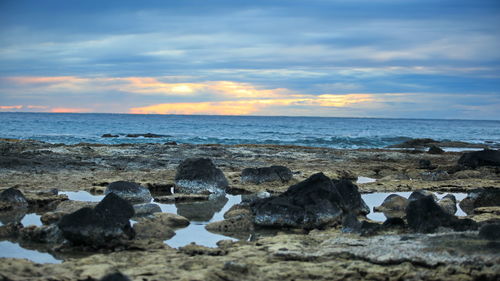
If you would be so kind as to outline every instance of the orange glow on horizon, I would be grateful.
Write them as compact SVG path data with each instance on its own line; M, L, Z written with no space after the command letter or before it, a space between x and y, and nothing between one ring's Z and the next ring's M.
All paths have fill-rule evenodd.
M91 110L84 108L71 108L59 107L55 107L57 108L53 108L48 112L55 113L83 113L88 112Z

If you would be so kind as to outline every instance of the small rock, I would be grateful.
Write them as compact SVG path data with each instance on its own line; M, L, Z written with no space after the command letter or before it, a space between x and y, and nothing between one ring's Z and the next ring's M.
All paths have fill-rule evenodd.
M496 206L500 206L500 189L496 188L489 188L487 189L476 189L468 193L467 197L462 200L459 205L462 210L468 214L472 214L474 209L480 207Z
M431 161L426 159L420 159L418 163L418 168L421 169L431 169Z
M447 195L442 198L442 199L438 201L438 205L447 213L453 215L457 212L456 200L455 196L451 194L447 194Z
M431 145L428 150L427 152L430 154L443 154L445 151L438 146L434 145Z
M120 197L130 202L137 203L146 203L151 201L152 197L150 191L146 188L134 182L121 181L117 181L109 184L104 192L107 196L107 194L114 193Z
M240 263L233 261L227 261L229 262L225 262L224 265L223 269L227 271L230 271L240 273L247 273L248 271L248 267L246 264Z
M420 199L430 195L430 197L431 195L436 202L437 200L437 196L431 192L430 192L426 190L417 190L413 192L412 192L409 197L408 200L411 201Z
M198 245L193 242L193 243L187 245L183 247L180 247L179 250L180 252L190 256L202 255L215 256L222 256L228 254L224 250L217 248L212 248Z
M131 281L128 277L119 272L115 272L117 273L112 273L105 276L100 279L100 281Z
M62 242L64 240L61 232L59 228L55 225L51 225L47 226L46 225L38 227L34 226L27 227L20 229L20 235L23 240L39 243L48 243L53 244Z
M483 166L500 166L500 150L495 150L485 149L482 151L466 152L458 159L458 164L465 167L475 168Z
M408 199L399 195L395 194L392 194L385 198L383 202L380 206L374 207L373 211L378 212L383 212L384 214L388 219L393 218L402 218L404 217L406 213L405 212L408 205Z
M205 201L209 200L210 196L207 194L190 194L180 193L176 193L171 195L160 196L154 197L154 201L162 203L173 203L188 202Z
M152 215L153 213L162 212L162 211L159 205L152 203L144 203L142 204L137 204L133 205L134 211L135 211L135 215L136 217Z
M229 185L227 180L222 171L215 166L209 158L188 158L179 165L177 169L175 179L176 185L176 189L182 193L202 193L207 192L219 194L224 194L226 189Z
M26 198L23 194L22 192L15 188L8 188L0 193L0 201L5 202L11 204L16 207L26 207L28 206L28 202Z
M439 171L425 172L421 173L420 175L423 180L428 181L441 181L450 179L448 172L440 170Z
M112 134L106 133L108 134L104 134L100 137L105 138L115 138L120 136Z
M293 174L291 170L284 166L269 166L271 167L251 168L247 168L242 171L241 176L241 183L247 183L260 184L266 182L270 182L279 181L285 183L292 179Z
M491 224L487 224L482 226L479 231L479 237L488 240L500 240L500 223L495 223Z

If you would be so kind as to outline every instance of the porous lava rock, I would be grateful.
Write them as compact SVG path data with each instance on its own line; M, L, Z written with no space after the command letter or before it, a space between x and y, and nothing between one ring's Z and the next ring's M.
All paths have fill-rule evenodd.
M0 201L16 207L26 207L28 206L28 202L26 198L21 191L15 188L8 188L0 193Z
M333 181L322 173L317 173L305 180L288 188L288 190L279 196L261 199L255 201L251 204L251 208L254 215L254 223L261 226L286 227L292 227L310 229L340 223L344 214L350 213L357 214L366 213L366 206L359 193L356 186L349 181L345 180L339 180Z
M459 219L456 217L447 213L437 204L432 196L424 196L422 198L410 201L406 211L406 216L409 228L414 231L424 233L433 233L441 227L450 228L456 231L477 230L477 223L469 219Z
M210 159L206 158L189 158L180 163L177 169L175 177L176 187L176 192L187 193L204 193L208 192L211 193L224 194L225 190L228 186L228 182L222 171L216 167Z
M293 174L291 170L284 166L269 166L271 167L250 168L246 168L242 171L241 176L241 180L243 183L247 183L260 184L266 182L273 182L277 181L285 183L292 179Z
M109 184L105 190L104 194L114 193L123 199L135 203L147 203L151 201L152 197L150 192L147 188L142 186L138 183L125 181L117 181Z
M57 225L62 232L63 237L75 245L81 245L99 248L103 248L110 247L121 244L125 240L129 240L135 237L135 233L130 224L129 220L134 214L134 210L131 204L114 193L109 193L95 208L85 207L67 215L63 216Z
M485 188L483 189L476 189L468 193L467 197L460 201L459 205L462 210L468 214L472 214L475 208L483 207L496 206L500 206L500 189L496 188Z
M500 150L495 150L485 149L481 151L466 152L458 159L458 164L464 167L475 168L483 166L500 166Z

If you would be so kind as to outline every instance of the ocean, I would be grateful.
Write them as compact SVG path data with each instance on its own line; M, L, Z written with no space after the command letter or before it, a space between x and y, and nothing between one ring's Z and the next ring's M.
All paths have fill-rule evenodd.
M360 148L381 148L415 138L430 138L441 141L446 140L486 144L493 147L500 147L500 121L466 120L397 119L367 118L288 117L232 116L161 115L105 114L24 113L2 112L0 116L0 138L31 139L54 143L74 144L83 142L90 143L116 144L125 143L158 143L171 142L197 144L273 144L355 149ZM126 137L127 134L144 134L151 133L163 136L158 138ZM115 138L102 138L103 134L120 135Z

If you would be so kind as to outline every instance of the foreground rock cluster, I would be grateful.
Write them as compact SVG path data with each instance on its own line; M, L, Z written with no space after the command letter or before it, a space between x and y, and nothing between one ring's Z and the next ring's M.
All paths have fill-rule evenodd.
M0 258L0 280L319 280L498 280L500 276L500 197L500 184L498 151L492 150L462 153L440 151L437 143L426 140L405 144L429 146L429 151L355 150L269 146L241 146L149 144L125 145L55 145L38 142L0 140L0 238L49 253L66 260L60 264L38 264L22 259ZM242 201L224 213L224 220L207 224L206 229L241 240L220 240L214 248L191 244L175 249L162 242L175 235L176 230L190 225L190 221L206 221L228 201L226 193L241 193ZM392 194L373 210L369 209L360 194L375 191L414 191L408 198ZM85 190L104 195L100 202L83 202L71 200L53 188L64 190ZM25 213L41 214L42 226L24 226L20 222ZM176 214L163 213L155 201L179 204ZM385 222L371 221L365 216L372 211L383 212L387 218ZM450 193L438 201L435 192L463 192L469 195L460 201ZM362 184L354 183L359 176L373 177L378 181ZM457 203L469 216L456 217Z

